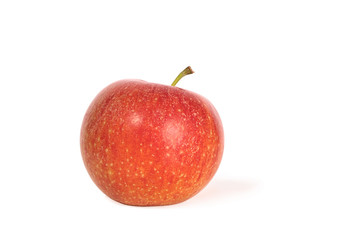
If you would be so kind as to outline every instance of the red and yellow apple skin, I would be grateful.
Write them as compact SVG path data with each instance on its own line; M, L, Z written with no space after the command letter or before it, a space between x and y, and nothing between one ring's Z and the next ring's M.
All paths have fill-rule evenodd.
M213 105L205 98L195 93L176 87L150 83L140 80L121 80L110 85L100 92L93 101L86 112L81 129L81 152L85 166L94 183L110 198L123 204L141 206L151 206L175 204L186 200L195 195L207 185L217 170L221 161L224 145L224 136L222 124L219 116Z

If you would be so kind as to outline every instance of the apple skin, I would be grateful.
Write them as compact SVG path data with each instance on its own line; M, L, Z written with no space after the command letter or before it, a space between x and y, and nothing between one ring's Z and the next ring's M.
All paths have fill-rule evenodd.
M99 189L112 199L124 204L139 206L154 206L176 204L191 198L206 186L215 174L221 161L224 147L224 136L223 127L219 116L213 105L205 98L195 93L176 87L146 82L141 80L131 79L114 82L99 93L90 105L83 120L80 139L81 152L85 166L90 176Z

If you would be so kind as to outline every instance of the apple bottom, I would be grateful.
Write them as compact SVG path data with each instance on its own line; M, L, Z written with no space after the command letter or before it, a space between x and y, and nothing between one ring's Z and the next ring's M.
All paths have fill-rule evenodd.
M87 168L94 183L108 196L112 199L118 202L129 205L142 206L168 205L182 202L192 197L205 187L213 177L219 165L220 161L202 161L195 158L193 161L188 162L179 155L175 157L174 161L157 159L153 155L139 162L132 157L126 158L110 163L94 162L88 164ZM217 155L211 154L216 159ZM203 154L205 158L207 154ZM200 163L205 165L196 164Z
M96 184L102 192L113 200L126 205L137 206L158 206L171 205L183 202L189 199L195 195L199 192L208 184L211 179L208 179L208 181L204 182L199 181L199 182L192 186L185 186L180 183L184 180L179 180L174 183L169 182L161 185L156 186L156 185L149 186L149 184L133 184L132 187L125 187L128 189L117 188L119 189L114 188L113 186L107 187L101 184Z

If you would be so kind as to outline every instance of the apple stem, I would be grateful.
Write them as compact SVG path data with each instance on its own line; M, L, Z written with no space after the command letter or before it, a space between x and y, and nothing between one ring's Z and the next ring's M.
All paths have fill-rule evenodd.
M179 81L181 78L187 75L194 73L194 72L190 66L189 66L183 70L176 78L171 85L171 86L175 86Z

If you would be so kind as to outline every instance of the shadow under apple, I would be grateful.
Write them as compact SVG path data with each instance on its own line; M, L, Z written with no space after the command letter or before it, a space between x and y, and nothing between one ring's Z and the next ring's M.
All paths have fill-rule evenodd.
M233 198L250 192L255 189L259 185L255 181L236 179L229 179L215 178L199 193L195 196L184 203L189 204L196 204L201 202L204 203L211 201L215 201Z

